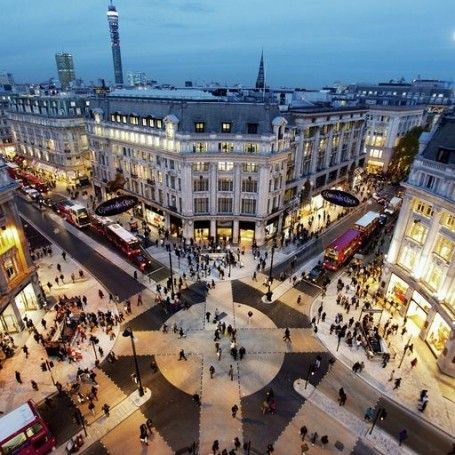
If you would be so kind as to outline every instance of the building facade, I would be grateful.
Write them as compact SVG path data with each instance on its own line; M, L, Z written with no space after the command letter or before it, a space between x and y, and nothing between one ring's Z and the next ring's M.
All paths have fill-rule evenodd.
M0 153L7 155L12 152L14 148L13 143L13 134L7 118L7 113L10 101L12 96L10 92L4 92L0 91Z
M446 117L432 133L422 133L419 153L415 160L407 183L403 203L385 264L384 280L387 298L392 300L414 325L415 329L436 357L439 368L445 373L455 377L455 184L455 117Z
M87 105L86 98L65 94L54 96L18 96L12 99L7 114L16 147L16 153L25 159L39 171L60 181L75 184L80 179L87 176L90 171L90 156L84 116Z
M423 124L424 116L424 108L420 106L370 106L367 115L367 124L365 144L365 152L367 156L367 171L370 173L380 173L387 172L394 150L401 138L412 129Z
M114 72L114 76L115 84L119 86L123 85L123 74L121 54L120 46L119 27L119 16L115 6L113 5L112 0L108 8L107 16L110 34L111 42L112 53Z
M55 54L56 65L57 65L58 76L62 89L65 90L70 87L70 83L76 80L76 77L74 67L73 56L68 53L63 52Z
M14 191L18 185L10 179L5 162L0 157L0 294L0 332L15 333L21 331L24 327L24 317L27 316L36 321L38 312L40 308L37 296L41 294L37 274L29 254L22 226L14 201Z
M361 146L365 111L338 112L334 115L327 112L321 113L295 112L285 118L281 115L277 104L254 102L230 101L197 90L123 90L91 100L91 117L88 121L88 130L92 155L95 192L99 198L109 197L107 191L108 183L115 180L117 174L122 174L126 181L124 190L139 197L141 214L149 222L186 238L228 240L235 243L255 240L259 245L283 231L285 218L289 212L289 206L296 207L301 204L300 193L305 189L309 197L347 177L361 161Z

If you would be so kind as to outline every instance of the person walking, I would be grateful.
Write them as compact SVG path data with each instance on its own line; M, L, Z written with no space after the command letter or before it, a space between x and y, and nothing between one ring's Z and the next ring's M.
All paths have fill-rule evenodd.
M394 390L398 389L401 385L401 382L402 378L400 377L401 378L396 378L394 381L394 386L393 390Z
M243 360L243 356L244 357L246 353L246 350L242 345L239 349L239 356L240 360Z
M217 440L215 440L212 445L212 451L213 455L216 455L218 453L219 449L219 441Z
M104 413L105 417L109 417L110 413L110 407L106 402L102 407L102 409Z
M20 372L16 370L15 373L15 378L18 383L21 384L23 383Z
M209 369L210 374L210 378L213 379L215 373L215 369L213 365L211 365Z
M179 353L179 356L178 361L183 360L187 361L187 358L183 349L181 349Z
M62 252L61 254L63 259L66 263L66 256L67 256L65 251L62 251Z
M416 356L410 363L411 367L411 369L415 368L417 364L418 359L417 358Z
M23 351L25 355L25 358L28 358L29 354L29 350L27 346L25 344L22 348Z
M88 408L92 415L94 416L95 414L95 405L92 400L89 400Z
M142 444L149 445L148 442L148 434L147 427L145 424L141 424L140 427L140 440Z
M301 440L304 441L306 436L308 432L308 430L306 426L305 425L300 428L300 432Z
M284 333L283 340L287 342L291 343L290 332L289 328L286 328Z
M231 409L232 413L232 417L235 418L236 418L237 413L239 409L238 405L236 404L234 405L233 405Z
M229 371L228 375L229 374L231 380L232 382L234 378L233 367L234 366L230 365Z
M31 385L33 390L38 391L39 389L38 384L35 382L37 381L31 380Z
M340 406L344 406L347 399L347 396L344 390L344 388L340 388L339 391L339 404Z
M217 349L217 353L218 361L222 360L221 359L222 351L221 347L218 347Z

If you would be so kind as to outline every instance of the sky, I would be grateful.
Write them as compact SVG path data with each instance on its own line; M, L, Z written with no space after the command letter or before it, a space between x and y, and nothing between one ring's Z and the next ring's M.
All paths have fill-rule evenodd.
M455 0L113 0L119 13L119 26L124 74L131 70L146 72L149 78L164 83L182 84L186 80L201 83L214 82L249 85L255 83L261 50L264 49L267 84L274 87L295 87L316 88L336 82L374 82L400 78L411 79L418 77L455 81ZM113 79L112 59L106 14L108 0L0 0L0 72L11 72L18 82L44 81L57 75L54 53L64 50L73 54L77 77L88 81L103 78L109 81Z

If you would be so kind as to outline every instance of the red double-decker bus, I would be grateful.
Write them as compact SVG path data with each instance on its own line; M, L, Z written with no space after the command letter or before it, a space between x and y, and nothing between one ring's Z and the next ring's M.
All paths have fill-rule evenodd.
M334 271L349 260L359 249L362 243L363 236L361 232L355 229L349 229L330 244L325 251L323 266L326 269Z
M50 432L45 421L41 418L33 401L29 401L0 418L0 453L4 455L44 455L50 453L55 447L55 438Z

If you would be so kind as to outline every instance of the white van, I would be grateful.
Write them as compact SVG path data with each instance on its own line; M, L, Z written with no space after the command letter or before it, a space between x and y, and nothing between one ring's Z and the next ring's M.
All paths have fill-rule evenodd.
M393 197L387 206L384 211L384 213L391 215L393 215L401 206L402 202L402 198L397 197Z

